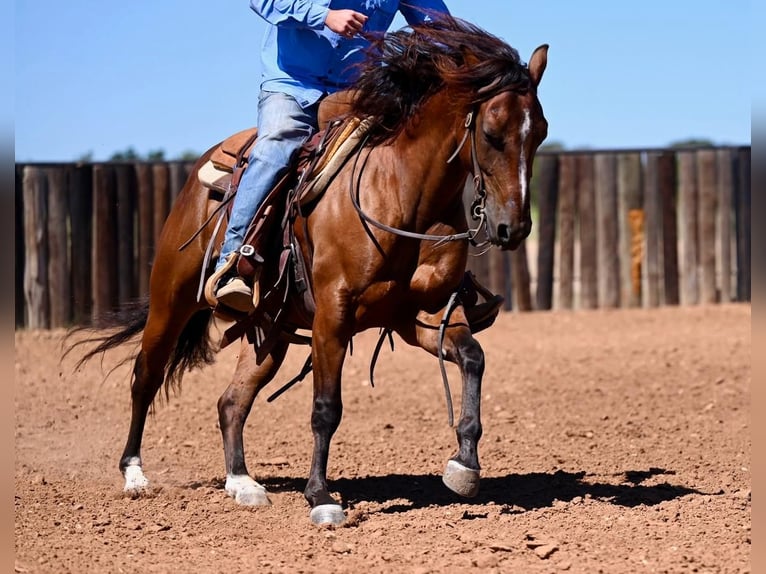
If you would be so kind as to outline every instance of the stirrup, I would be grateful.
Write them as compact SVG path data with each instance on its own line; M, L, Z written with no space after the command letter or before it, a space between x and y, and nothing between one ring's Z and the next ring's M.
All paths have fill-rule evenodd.
M232 252L227 258L223 266L218 269L210 276L205 285L204 291L205 299L212 308L218 307L218 300L216 296L216 288L220 279L235 266L239 255L237 252Z
M227 294L226 287L229 285L218 286L219 282L227 275L235 274L240 255L238 251L229 255L221 268L215 271L206 282L204 292L206 300L211 307L221 314L231 318L251 313L257 308L260 301L260 288L257 275L251 291L241 278L233 278L234 283ZM223 300L219 300L220 296L232 295L235 304L228 304ZM243 301L243 296L249 299Z

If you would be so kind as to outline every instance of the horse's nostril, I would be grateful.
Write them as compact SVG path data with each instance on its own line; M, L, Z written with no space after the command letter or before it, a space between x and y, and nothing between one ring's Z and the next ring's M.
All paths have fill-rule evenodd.
M506 243L510 241L511 237L511 229L509 225L505 224L499 224L497 230L498 238L501 242Z

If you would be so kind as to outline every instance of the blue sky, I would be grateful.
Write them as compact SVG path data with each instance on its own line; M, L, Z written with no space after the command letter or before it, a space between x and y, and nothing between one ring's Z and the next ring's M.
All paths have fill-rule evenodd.
M73 161L89 152L99 161L130 146L142 154L162 148L170 159L189 149L199 153L229 134L254 124L259 78L259 45L265 26L246 1L165 0L36 2L15 1L15 77L14 120L16 161ZM539 94L550 125L548 141L561 142L567 149L660 147L681 139L704 138L722 144L750 144L752 71L751 34L754 27L750 2L742 0L645 0L641 2L574 1L446 0L453 14L470 21L507 40L527 60L537 45L550 43L549 64Z

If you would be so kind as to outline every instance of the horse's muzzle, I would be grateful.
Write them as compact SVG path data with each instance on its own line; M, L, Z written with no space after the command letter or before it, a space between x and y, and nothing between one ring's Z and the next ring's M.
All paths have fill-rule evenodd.
M530 233L532 225L531 219L525 219L515 225L504 223L500 223L495 228L490 231L490 241L505 250L515 250Z

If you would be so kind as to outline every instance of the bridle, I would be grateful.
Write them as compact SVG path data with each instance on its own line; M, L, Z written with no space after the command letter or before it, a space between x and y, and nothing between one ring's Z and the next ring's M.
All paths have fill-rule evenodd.
M399 236L428 241L435 241L437 246L443 243L466 240L475 246L481 247L487 244L488 240L477 242L476 238L482 229L486 232L485 204L486 196L486 189L484 181L484 175L479 163L477 154L475 120L477 110L475 106L466 116L464 123L465 132L459 144L451 156L447 159L447 163L451 163L460 153L466 142L470 138L472 168L473 172L474 197L470 209L471 218L479 223L474 227L465 232L447 235L425 234L408 231L389 226L372 218L362 210L359 200L360 179L372 150L368 148L368 152L362 163L361 168L357 171L357 166L370 135L365 136L357 152L353 165L349 191L352 204L361 218L368 223L380 229ZM358 176L354 177L357 172Z

